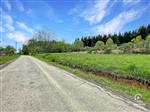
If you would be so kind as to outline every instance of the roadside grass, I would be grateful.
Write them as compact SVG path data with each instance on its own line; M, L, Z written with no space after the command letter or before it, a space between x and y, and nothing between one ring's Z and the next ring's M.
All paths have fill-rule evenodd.
M80 66L94 70L99 70L104 71L113 72L119 75L128 76L130 76L146 80L150 81L150 55L142 54L93 54L75 53L53 53L51 54L39 54L38 56L49 60L55 62L62 62L67 64L76 65L80 65Z
M18 55L14 55L12 56L0 56L0 65L4 64L9 61L16 59L16 58L20 56Z
M107 87L112 88L114 90L120 92L118 93L127 94L130 96L136 97L134 96L139 95L141 95L142 96L140 100L141 100L146 103L150 103L150 90L148 89L137 87L130 85L127 84L122 82L116 82L107 78L108 77L98 76L97 76L91 73L84 72L78 69L74 69L67 66L61 65L57 63L53 62L52 61L51 59L47 58L45 58L41 55L36 55L35 57L47 62L48 63L52 64L56 66L72 73L87 80L91 81L104 86Z
M126 94L136 97L134 96L139 95L143 96L141 98L141 100L145 102L150 103L150 90L142 88L140 88L128 85L128 84L116 82L109 79L101 76L97 76L91 73L87 73L77 69L73 69L69 67L58 64L55 63L54 65L65 70L70 72L78 76L86 79L92 81L97 82L95 83L100 84L104 86L110 87L124 94Z

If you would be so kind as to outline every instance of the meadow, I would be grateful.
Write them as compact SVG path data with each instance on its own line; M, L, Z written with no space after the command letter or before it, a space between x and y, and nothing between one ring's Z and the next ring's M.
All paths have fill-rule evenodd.
M91 70L98 70L103 71L112 72L118 75L125 76L129 76L136 77L141 79L150 81L150 55L138 54L93 54L75 53L54 53L50 54L40 54L36 56L41 57L47 59L54 62L61 62L66 64L67 65L79 65L83 67L87 68Z
M12 60L16 59L18 56L19 55L14 55L12 56L0 56L0 65Z

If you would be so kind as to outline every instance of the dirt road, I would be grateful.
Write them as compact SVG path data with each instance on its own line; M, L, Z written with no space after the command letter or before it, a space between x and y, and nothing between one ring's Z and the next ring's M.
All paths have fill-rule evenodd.
M44 111L60 111L79 112L83 111L112 112L140 112L146 110L145 108L134 103L130 101L125 100L121 98L116 95L109 92L103 88L91 83L63 70L62 70L32 57L28 56L22 56L14 62L9 65L1 70L0 71L0 88L1 86L0 94L1 92L0 101L1 101L0 108L2 112L15 112L17 111L22 112L33 111L31 112Z

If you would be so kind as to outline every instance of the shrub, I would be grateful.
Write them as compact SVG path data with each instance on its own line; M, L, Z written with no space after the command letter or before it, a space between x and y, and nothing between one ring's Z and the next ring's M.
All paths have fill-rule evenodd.
M146 38L146 48L149 49L150 49L150 33Z
M114 49L115 45L112 39L110 38L109 38L106 43L106 49Z
M123 47L125 49L131 49L133 46L134 45L130 42L126 43L125 43Z
M105 48L105 45L103 41L97 41L95 45L95 49L100 49L101 50Z
M142 39L141 35L138 35L137 37L131 40L131 41L133 44L133 48L143 48L144 46L144 41Z

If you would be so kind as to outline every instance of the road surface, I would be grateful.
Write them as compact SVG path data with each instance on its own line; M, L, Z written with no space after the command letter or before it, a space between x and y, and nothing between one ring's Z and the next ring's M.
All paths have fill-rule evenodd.
M43 111L41 112L58 111L79 112L84 111L89 112L93 111L100 112L138 112L145 111L145 108L134 103L130 101L125 100L121 98L116 95L109 92L103 88L91 83L65 71L41 61L35 58L28 56L21 56L21 57L0 71L0 81L1 87L0 94L1 92L0 101L1 101L0 108L2 112L25 112L30 111L34 112Z

